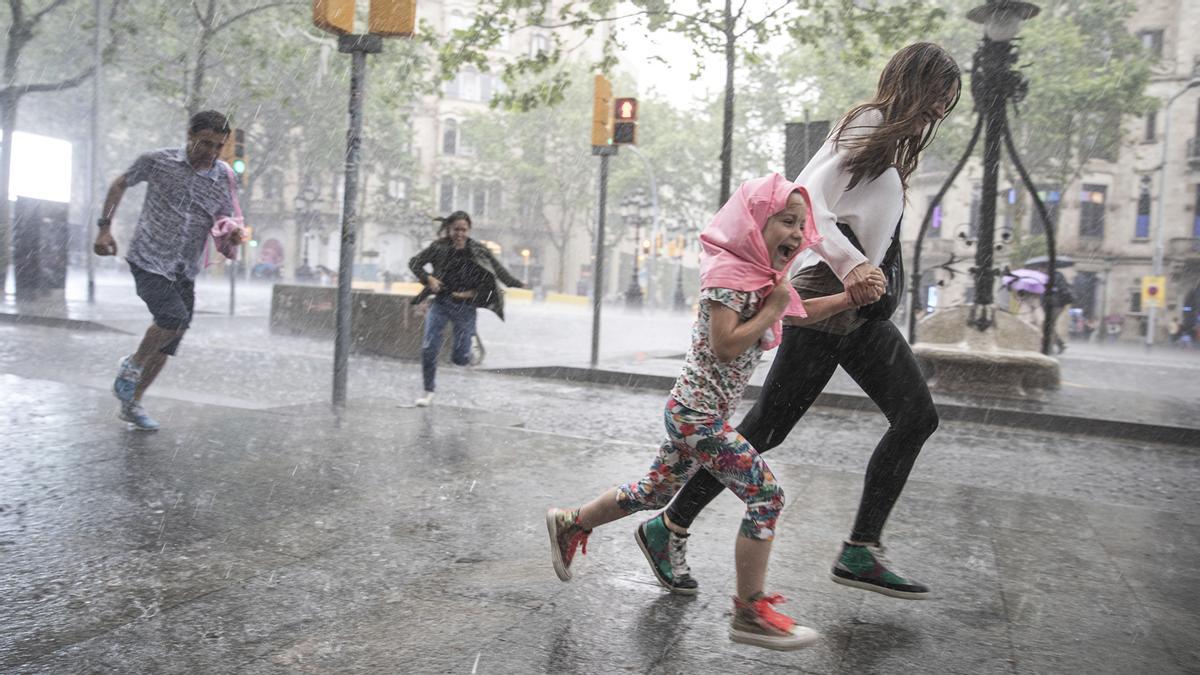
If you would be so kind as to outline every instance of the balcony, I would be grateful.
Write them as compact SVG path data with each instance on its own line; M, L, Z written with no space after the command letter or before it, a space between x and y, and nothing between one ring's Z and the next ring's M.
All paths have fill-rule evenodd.
M1168 242L1165 253L1167 257L1174 260L1193 261L1200 260L1200 238L1191 237L1189 238L1171 238Z
M1190 169L1195 170L1200 170L1200 139L1196 138L1189 138L1187 142L1187 162Z

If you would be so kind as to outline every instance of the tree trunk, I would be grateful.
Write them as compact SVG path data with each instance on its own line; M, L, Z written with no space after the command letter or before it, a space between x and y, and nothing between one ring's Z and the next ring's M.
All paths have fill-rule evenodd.
M193 71L191 89L186 106L186 113L188 120L200 110L202 93L206 71L206 60L212 36L216 0L209 0L207 11L201 26L201 31L199 36L195 67Z
M726 0L724 9L725 23L725 44L726 76L723 117L722 144L720 156L721 168L719 208L725 204L731 193L732 167L732 141L734 117L734 71L736 59L735 49L735 38L733 32L733 17L731 11L731 0Z

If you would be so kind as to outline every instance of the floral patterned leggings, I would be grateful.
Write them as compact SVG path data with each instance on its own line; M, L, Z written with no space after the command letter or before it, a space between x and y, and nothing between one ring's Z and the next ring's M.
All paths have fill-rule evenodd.
M769 541L774 538L776 523L784 505L784 493L767 465L755 449L720 416L693 410L669 398L664 413L667 435L647 475L638 481L618 487L617 503L627 513L665 507L687 480L702 467L739 497L746 505L746 512L738 534L749 538Z

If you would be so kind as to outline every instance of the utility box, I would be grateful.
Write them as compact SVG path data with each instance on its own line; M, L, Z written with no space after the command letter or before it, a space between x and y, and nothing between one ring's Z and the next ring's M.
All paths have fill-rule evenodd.
M18 302L64 296L70 239L70 227L68 223L69 204L22 197L18 197L16 204L13 227L13 258L15 281L15 291Z

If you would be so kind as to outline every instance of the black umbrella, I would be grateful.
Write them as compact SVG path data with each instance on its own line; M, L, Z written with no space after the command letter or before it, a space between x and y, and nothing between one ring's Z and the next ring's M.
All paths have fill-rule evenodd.
M1031 258L1025 261L1024 267L1042 267L1044 268L1049 266L1049 260L1048 256L1043 255ZM1064 256L1057 256L1055 263L1056 270L1074 266L1075 262L1072 258Z

